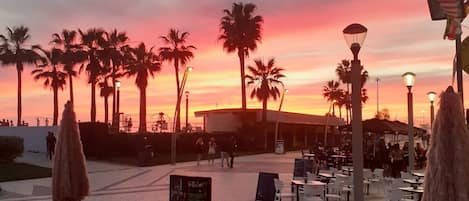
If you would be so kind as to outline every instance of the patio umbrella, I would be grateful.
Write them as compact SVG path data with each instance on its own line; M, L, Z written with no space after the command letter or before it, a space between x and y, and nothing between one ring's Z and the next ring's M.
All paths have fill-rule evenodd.
M56 147L55 155L53 163L52 176L52 187L53 201L79 201L89 194L89 185L86 168L78 126L76 120L76 116L72 104L69 100L65 105L65 108L63 113L59 131L58 140Z
M425 181L423 197L422 201L465 201L469 200L469 160L467 156L469 152L469 134L464 121L463 107L460 100L460 96L454 92L453 87L448 87L446 91L441 94L440 103L440 107L434 123L430 146L427 153L428 163L425 174Z

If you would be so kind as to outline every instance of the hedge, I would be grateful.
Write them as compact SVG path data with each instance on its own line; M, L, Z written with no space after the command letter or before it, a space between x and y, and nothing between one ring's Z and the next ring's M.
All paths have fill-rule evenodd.
M23 139L19 137L11 136L0 136L0 162L12 162L16 157L21 156L24 150Z

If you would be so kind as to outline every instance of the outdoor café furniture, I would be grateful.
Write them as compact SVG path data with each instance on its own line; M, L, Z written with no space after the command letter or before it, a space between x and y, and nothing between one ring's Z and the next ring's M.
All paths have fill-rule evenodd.
M424 173L416 172L412 172L412 175L417 177L421 178L425 177L425 174Z
M296 194L287 192L283 192L281 191L283 184L279 179L275 178L274 180L275 190L275 200L278 201L282 200L282 198L293 198L297 195Z
M295 186L296 196L297 199L295 200L300 200L300 193L299 189L302 185L304 189L305 186L322 186L323 188L323 194L325 194L325 189L326 183L325 183L318 181L307 181L306 183L304 179L292 179L291 182L292 185ZM310 190L309 188L308 190Z
M423 187L401 187L398 189L404 192L407 192L412 194L416 194L417 196L417 200L421 201L421 197L424 191Z
M305 186L304 184L304 195L303 193L302 201L323 201L325 196L324 189L325 188L324 186L316 185L310 185L306 184Z
M347 175L351 176L351 174L353 171L353 167L345 166L342 167L342 171L343 171L347 173Z
M315 154L311 153L304 153L303 156L303 158L308 158L306 159L311 160L313 158L314 160Z
M403 179L403 182L406 183L410 184L411 186L412 187L419 186L423 184L424 182L424 180L422 179Z

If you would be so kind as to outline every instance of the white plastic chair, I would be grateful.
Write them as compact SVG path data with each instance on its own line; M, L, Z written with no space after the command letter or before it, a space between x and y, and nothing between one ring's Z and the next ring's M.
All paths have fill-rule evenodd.
M401 178L404 179L415 179L413 175L411 173L402 171L400 172L401 174Z
M324 186L306 185L308 184L304 185L304 193L301 200L304 201L323 201L324 195Z
M343 181L337 181L337 180L333 183L329 183L328 188L328 192L325 196L326 200L336 200L340 201L342 197L343 183Z
M283 184L280 180L275 178L274 180L275 190L275 201L281 201L283 197L284 198L289 198L293 200L296 196L296 194L288 192L282 192Z

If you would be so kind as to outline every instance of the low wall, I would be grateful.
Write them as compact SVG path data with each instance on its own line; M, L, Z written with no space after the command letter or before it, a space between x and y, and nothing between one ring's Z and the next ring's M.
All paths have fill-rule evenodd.
M50 131L54 133L57 138L58 132L58 126L50 126L46 127L44 126L42 127L0 127L0 136L15 136L23 138L24 142L24 152L30 151L47 153L46 144L46 140L47 132Z

